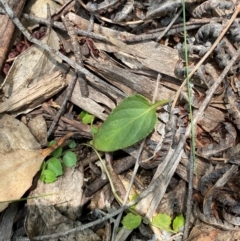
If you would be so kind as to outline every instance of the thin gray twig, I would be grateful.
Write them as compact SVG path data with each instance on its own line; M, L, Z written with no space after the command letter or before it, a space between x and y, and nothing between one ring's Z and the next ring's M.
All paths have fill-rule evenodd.
M92 32L93 31L94 23L94 15L91 11L90 16L89 23L88 27L87 32Z
M67 29L68 34L70 37L72 45L76 63L83 67L83 59L80 47L76 33L67 15L66 17L62 16L61 16L61 17L66 29ZM84 75L82 75L80 71L77 70L78 80L80 87L81 95L84 97L88 97L89 94L87 82Z
M36 240L47 240L55 238L57 238L68 235L72 233L82 231L89 228L93 226L101 223L117 215L123 211L129 208L130 206L128 205L120 207L118 210L117 210L109 214L108 214L102 218L94 221L90 223L77 227L61 233L58 233L49 235L37 236L32 239Z
M71 96L76 83L77 77L77 76L75 73L69 85L68 86L67 90L66 95L60 109L59 110L56 116L55 116L47 133L47 134L48 139L54 129L59 120L62 115L69 100Z
M97 33L90 32L83 30L80 29L75 27L74 29L78 35L79 35L95 39L100 41L109 42L109 40L104 36L100 34L95 34ZM34 15L30 14L23 13L25 14L21 15L26 19L29 20L34 21L34 22L42 24L47 25L47 20L42 18L40 18ZM53 27L60 29L64 31L66 31L66 30L62 22L54 21L53 23Z

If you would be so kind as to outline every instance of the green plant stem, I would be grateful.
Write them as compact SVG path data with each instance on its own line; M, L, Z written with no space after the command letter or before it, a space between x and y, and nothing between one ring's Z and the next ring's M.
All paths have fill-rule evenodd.
M0 203L9 203L22 201L26 201L32 199L40 198L48 196L54 195L57 193L48 193L50 194L45 194L41 195L33 196L25 198L17 199L8 200L4 201L0 201Z
M153 104L152 105L153 108L157 108L157 107L165 105L169 103L169 99L164 99L166 100L161 100L156 102Z
M84 145L92 148L98 157L105 171L109 181L112 191L114 196L120 204L123 204L123 200L121 199L117 193L113 183L111 179L110 175L105 164L97 150L91 145L85 143L81 145ZM145 222L152 226L154 226L161 229L165 229L157 225L153 224L150 220L145 217L142 217L142 218L144 221ZM136 215L139 215L139 213L135 210L133 208L129 207L128 210L132 213ZM170 229L166 230L173 233L177 233L173 230Z
M97 150L91 145L84 143L85 144L81 144L92 148L98 157L101 163L108 178L112 191L115 197L120 204L124 203L123 202L123 201L118 195L114 186L111 178L107 168L105 164Z
M187 203L186 218L186 222L184 230L183 239L184 239L188 238L190 217L192 208L192 187L193 177L195 158L195 136L193 120L192 103L191 91L189 74L188 63L188 55L187 42L186 21L186 15L185 2L186 1L182 0L183 15L184 27L184 48L185 52L186 70L186 75L188 95L189 112L189 116L191 129L191 149L188 168L189 166L188 186Z

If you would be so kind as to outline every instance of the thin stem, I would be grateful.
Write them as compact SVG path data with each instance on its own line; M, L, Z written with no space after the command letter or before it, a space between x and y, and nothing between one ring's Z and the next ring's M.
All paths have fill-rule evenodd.
M188 78L191 78L193 75L199 68L212 52L216 47L226 33L233 22L236 18L238 14L240 11L240 4L238 4L234 13L231 18L228 22L224 27L224 28L219 36L213 44L210 49L201 59L191 72L190 74L189 72ZM171 110L173 110L176 104L178 98L182 90L186 83L187 79L185 79L181 85L176 93L175 98L172 105Z
M192 205L191 200L192 202L193 182L193 174L195 159L195 137L193 121L192 100L192 93L190 83L189 71L188 64L188 55L187 42L186 21L186 17L185 2L186 1L182 0L183 17L184 25L184 39L185 55L186 67L186 71L187 79L186 77L187 83L188 98L189 112L190 124L191 132L191 149L189 161L188 167L189 165L188 189L187 199L186 214L186 221L183 235L183 239L185 239L188 237L189 231L190 218L192 209Z

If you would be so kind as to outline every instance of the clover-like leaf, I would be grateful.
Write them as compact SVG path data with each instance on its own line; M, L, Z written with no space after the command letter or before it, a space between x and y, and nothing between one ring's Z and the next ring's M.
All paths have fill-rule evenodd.
M177 232L182 228L183 228L184 224L185 224L185 220L182 214L180 215L178 215L173 221L173 230Z
M76 154L73 152L68 150L68 151L65 152L63 156L63 161L64 165L68 167L72 167L72 166L76 165L77 159Z
M55 173L53 171L46 169L42 172L40 179L42 181L46 183L54 183L52 182L56 181L57 178Z
M68 147L72 149L75 148L76 148L77 145L75 141L73 140L69 140L68 143Z
M47 162L48 162L47 166L47 170L50 170L54 172L56 176L59 176L63 174L62 165L59 159L55 157L50 158Z
M135 215L131 213L128 213L123 219L121 222L126 229L132 230L136 228L141 224L142 218L140 215Z
M62 149L63 151L62 147L59 147L51 153L51 156L58 158L59 157L62 155Z
M94 147L98 150L102 151L109 152L125 148L136 143L148 135L153 129L157 121L156 112L155 114L156 108L160 105L168 104L168 100L163 100L156 103L152 104L146 98L142 96L137 94L129 97L125 99L115 108L102 125L99 130L94 137L92 142Z
M162 229L168 231L172 232L173 230L172 231L170 227L171 223L171 217L168 215L163 213L159 213L157 216L153 217L152 223L153 225Z
M81 111L80 115L79 116L81 119L83 124L91 124L93 122L94 118L94 116L85 111Z

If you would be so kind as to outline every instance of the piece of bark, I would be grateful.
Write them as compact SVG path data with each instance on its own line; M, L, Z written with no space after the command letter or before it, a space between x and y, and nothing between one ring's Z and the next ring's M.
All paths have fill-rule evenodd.
M156 81L147 77L143 75L139 75L132 73L129 69L121 68L117 66L110 63L106 63L106 61L102 62L97 62L92 60L87 62L91 65L89 67L97 73L101 75L105 78L112 84L120 89L125 92L128 86L128 90L127 94L131 95L136 93L141 94L151 99L154 93L156 85ZM170 99L174 95L173 91L161 85L159 85L156 98L157 100L164 99Z
M11 44L13 44L12 40L13 40L12 36L15 30L15 26L12 21L7 14L3 15L0 14L0 24L1 22L0 29L0 67L1 71L2 71L5 60L10 47L11 47ZM13 0L7 0L8 3L14 12L17 17L19 17L21 14L26 1L26 0L17 1ZM2 76L0 74L0 81Z
M193 188L197 190L199 190L200 180L201 182L201 177L206 174L206 171L210 168L211 164L202 160L201 158L196 158L196 174L198 174L194 176L193 183ZM188 159L186 158L182 158L181 161L181 165L180 163L176 169L176 173L184 180L188 182L189 175L188 174Z
M71 102L76 105L82 109L104 121L107 117L106 111L109 112L116 106L113 100L117 101L115 102L119 102L123 99L118 96L117 96L113 93L109 92L109 98L106 94L105 96L105 91L101 91L105 88L102 86L97 86L96 82L94 88L91 86L89 86L89 94L88 98L83 97L81 96L80 87L78 83L76 83L72 95L70 99ZM69 83L72 77L72 73L70 73L66 75L66 82Z
M22 113L26 113L42 104L43 102L47 100L53 96L66 86L66 82L64 77L61 71L59 70L57 71L52 73L45 78L33 85L28 88L24 88L16 94L3 102L3 103L0 104L0 113L2 113L7 112L12 114L13 115L18 115Z
M167 46L163 45L156 44L156 42L151 41L147 42L143 42L135 44L125 44L119 40L120 36L127 35L131 35L124 32L124 33L101 26L95 23L93 29L94 33L98 33L108 37L109 40L113 45L106 43L95 41L98 48L99 48L108 52L112 52L116 53L121 54L121 52L131 54L132 59L140 63L138 64L143 66L141 68L148 68L160 73L173 77L175 77L174 70L176 64L179 58L177 50L171 48ZM75 23L79 28L83 30L87 30L89 23L88 21L78 16L73 13L68 14L69 19Z

